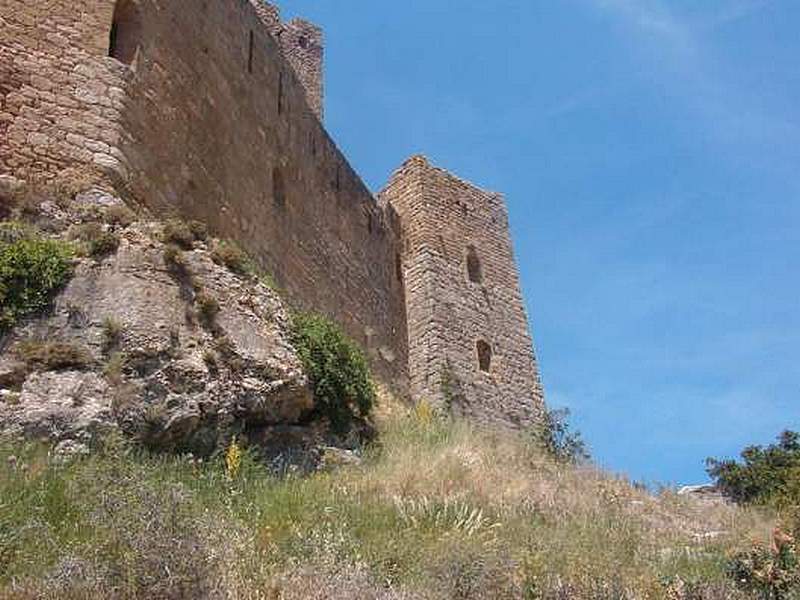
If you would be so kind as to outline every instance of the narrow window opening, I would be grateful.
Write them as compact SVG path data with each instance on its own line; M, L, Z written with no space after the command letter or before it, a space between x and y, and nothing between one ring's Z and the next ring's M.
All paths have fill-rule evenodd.
M492 346L483 340L478 340L476 346L477 348L478 362L480 370L487 373L491 371L492 357Z
M278 115L282 114L283 110L283 98L284 90L283 73L279 73L278 92Z
M401 256L398 251L395 255L395 263L396 277L399 283L403 283L403 269Z
M482 269L480 260L478 256L476 248L473 246L469 246L467 254L467 269L470 282L475 283L482 283L483 279Z
M142 31L142 24L138 8L133 0L120 0L116 5L109 35L109 56L127 65L131 65L134 61L141 43Z
M335 187L336 191L340 191L341 189L341 170L340 166L337 166L335 181Z
M276 205L280 207L286 207L286 193L284 177L281 168L275 167L272 174L273 190L273 200Z
M307 49L309 45L309 39L305 36L300 36L298 39L298 43L299 47L303 49Z
M111 26L109 46L109 56L117 58L116 54L118 54L118 36L119 26L118 22L114 21Z
M254 34L252 30L249 33L248 56L248 73L253 73L254 44Z

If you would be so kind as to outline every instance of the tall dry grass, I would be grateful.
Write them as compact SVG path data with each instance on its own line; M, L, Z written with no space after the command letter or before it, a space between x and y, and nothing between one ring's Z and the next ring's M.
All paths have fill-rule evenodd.
M273 478L245 452L234 477L221 458L201 464L192 459L146 456L116 442L91 457L64 464L41 448L4 445L0 454L0 598L102 598L429 599L540 598L545 599L744 598L724 573L728 554L756 539L769 539L770 516L731 507L696 504L667 491L654 495L594 468L563 465L547 459L524 435L477 430L467 424L394 416L383 427L379 443L365 450L363 464L303 478Z

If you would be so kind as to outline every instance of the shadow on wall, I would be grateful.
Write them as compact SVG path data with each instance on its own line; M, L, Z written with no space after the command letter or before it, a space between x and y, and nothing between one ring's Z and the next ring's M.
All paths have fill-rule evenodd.
M109 48L109 56L127 65L131 65L134 61L141 42L142 34L142 22L138 7L134 0L119 0L116 5L110 33Z

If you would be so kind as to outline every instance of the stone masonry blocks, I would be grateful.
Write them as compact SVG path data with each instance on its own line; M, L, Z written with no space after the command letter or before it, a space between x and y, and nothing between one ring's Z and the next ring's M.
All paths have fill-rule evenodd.
M382 196L400 215L403 228L403 265L409 338L409 370L412 395L478 421L526 428L539 420L543 409L543 393L529 333L509 231L506 207L501 195L484 191L432 165L424 157L413 157L396 172Z
M0 0L0 175L31 181L78 173L81 179L116 188L118 193L160 215L178 215L207 222L216 235L236 240L273 277L297 306L331 315L366 349L376 376L400 395L428 399L472 419L515 427L528 426L540 417L542 393L515 266L504 202L499 195L485 192L415 156L403 165L376 201L321 124L323 97L323 42L321 29L303 20L282 22L276 7L261 0L107 0ZM125 39L124 57L114 53L115 41ZM126 21L114 18L123 2Z

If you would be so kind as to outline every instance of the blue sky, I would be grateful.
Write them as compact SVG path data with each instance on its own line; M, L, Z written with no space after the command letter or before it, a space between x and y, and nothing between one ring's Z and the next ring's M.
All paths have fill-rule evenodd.
M548 400L552 406L568 406L599 464L648 482L689 483L704 481L703 458L732 455L748 443L771 441L783 428L800 428L800 40L800 2L793 0L418 0L395 2L368 0L286 0L280 4L285 16L303 15L325 27L327 51L326 120L329 130L370 187L377 191L406 157L417 152L481 186L506 193L524 290Z

